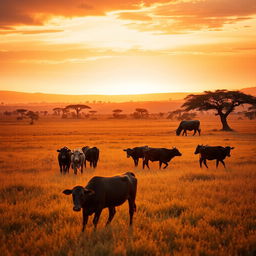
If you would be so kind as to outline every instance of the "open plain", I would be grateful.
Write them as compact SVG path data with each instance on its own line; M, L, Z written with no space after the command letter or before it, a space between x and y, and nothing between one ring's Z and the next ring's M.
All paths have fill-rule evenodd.
M77 120L51 119L40 119L35 125L13 120L4 120L0 121L0 244L0 255L14 255L256 255L256 136L255 121L241 120L233 120L229 122L236 132L224 132L218 131L220 123L214 119L202 120L202 135L193 137L191 131L188 137L177 137L174 131L179 123L164 119L152 120ZM138 180L137 211L134 216L134 226L129 228L128 202L119 207L111 225L105 228L108 211L104 209L96 231L94 231L91 217L84 233L81 233L82 215L72 211L72 199L62 194L62 190L79 185L86 185L89 179L95 175L109 176L123 173L129 171L134 172ZM68 175L61 175L58 167L56 150L64 145L72 149L87 145L100 148L100 160L96 169L86 168L83 174L74 175L72 169ZM124 148L144 145L169 148L176 146L183 155L171 161L167 169L158 170L158 163L150 163L150 170L141 168L142 164L141 159L138 168L134 168L133 159L127 159ZM195 147L201 143L211 145L234 146L231 157L226 159L226 170L221 164L217 170L214 161L208 161L209 169L199 167L198 156L194 154Z

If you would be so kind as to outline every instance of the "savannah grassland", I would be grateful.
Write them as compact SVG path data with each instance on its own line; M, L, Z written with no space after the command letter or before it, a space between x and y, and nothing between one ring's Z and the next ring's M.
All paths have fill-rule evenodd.
M216 131L220 126L219 122L202 120L202 136L177 137L174 132L178 122L164 120L53 120L41 119L32 126L28 122L0 121L0 167L0 255L7 255L256 255L256 136L255 121L239 120L230 121L231 126L237 131L230 133ZM72 198L61 194L63 190L79 184L84 186L93 175L109 176L123 173L128 171L134 172L138 178L137 209L134 218L134 228L128 227L128 202L119 207L111 225L105 228L108 212L106 208L103 212L95 232L90 218L85 232L81 234L81 213L72 212ZM75 148L87 145L100 147L101 153L97 170L87 168L83 174L74 175L72 171L64 176L59 173L56 150L64 145ZM154 147L170 147L175 146L182 152L183 156L174 158L166 170L158 170L158 163L150 163L151 169L142 170L140 161L139 168L135 169L132 160L126 158L123 148L146 145ZM208 161L209 169L199 169L198 156L193 154L196 145L201 143L212 145L228 145L236 147L231 153L232 157L226 159L227 170L221 164L217 170L213 161Z

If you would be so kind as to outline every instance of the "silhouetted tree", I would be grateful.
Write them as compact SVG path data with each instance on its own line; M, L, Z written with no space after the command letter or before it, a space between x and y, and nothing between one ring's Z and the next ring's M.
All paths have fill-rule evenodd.
M90 110L89 113L93 116L98 112L94 110Z
M124 111L120 109L115 109L111 112L113 112L113 117L116 118L120 118L120 114Z
M16 112L20 115L18 119L21 120L25 117L25 113L27 112L27 109L16 109Z
M76 112L76 117L79 118L79 113L84 109L90 109L92 108L88 106L83 104L76 104L72 105L69 105L64 108L67 109L74 109Z
M134 118L140 119L147 118L149 114L148 110L144 108L136 108L134 114L133 113Z
M179 109L169 112L169 114L167 118L168 119L176 119L180 121L185 120L191 120L195 118L197 114L194 112L188 112L181 109Z
M39 118L39 117L38 113L32 111L28 111L26 114L27 117L31 119L30 124L33 125L35 120L38 120Z
M54 112L54 114L60 116L60 115L63 110L63 108L57 107L52 109Z
M233 131L230 127L227 122L227 118L230 113L234 111L235 108L241 105L246 104L255 104L256 100L256 97L249 95L243 93L239 91L229 91L224 89L222 90L217 90L213 92L211 91L205 91L204 94L194 95L195 94L188 95L185 99L185 103L181 106L187 111L193 110L195 109L201 111L201 110L205 111L212 110L216 111L216 113L220 118L222 125L222 130L227 131Z
M4 113L3 114L7 116L11 116L13 113L14 112L8 111L4 111Z
M249 107L247 112L246 110L244 113L245 117L246 117L250 120L252 120L256 119L256 105L252 105L254 106Z
M181 117L182 112L184 112L184 110L180 109L179 109L172 111L168 112L169 114L167 117L167 119L171 119L171 120L175 118L175 119L179 119L180 115Z

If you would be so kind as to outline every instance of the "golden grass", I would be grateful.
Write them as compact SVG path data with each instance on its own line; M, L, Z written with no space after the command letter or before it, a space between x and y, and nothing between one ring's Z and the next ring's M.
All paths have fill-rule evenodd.
M254 121L233 121L232 126L238 131L234 133L226 133L212 130L218 127L214 121L202 122L202 137L178 137L173 133L178 123L165 120L108 120L96 121L74 120L42 120L33 126L15 122L1 122L0 161L0 249L1 255L255 255L256 251L256 159L256 134ZM72 199L62 194L62 190L79 184L84 186L93 175L112 175L121 173L132 170L138 178L137 211L135 215L133 228L128 227L128 203L117 208L117 213L111 225L105 229L104 225L107 219L107 210L103 211L97 230L94 232L91 217L83 235L81 231L81 213L72 212ZM61 176L58 169L56 149L64 145L74 148L87 145L99 147L101 151L99 164L96 170L87 168L83 174L74 175L72 171L69 175ZM132 160L127 158L122 148L145 145L156 147L170 147L175 146L182 152L183 156L174 158L166 170L158 170L158 163L150 163L151 170L142 170L140 161L139 168L135 169ZM201 143L212 145L229 145L235 147L231 157L226 159L227 170L221 166L216 170L214 161L209 161L209 170L199 168L198 157L193 154L196 145Z

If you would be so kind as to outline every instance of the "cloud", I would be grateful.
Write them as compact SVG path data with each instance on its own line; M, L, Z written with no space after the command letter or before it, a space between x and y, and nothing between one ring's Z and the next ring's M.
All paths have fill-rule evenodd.
M23 30L9 29L1 30L1 27L0 30L0 35L15 34L34 35L32 34L41 34L54 33L63 32L63 30L52 29L44 30L40 29L42 30Z
M106 15L107 13L114 12L119 19L131 21L129 26L140 31L158 31L164 33L179 33L187 31L205 29L218 29L222 28L224 24L236 23L242 19L250 19L250 16L256 14L256 0L161 0L156 1L152 0L132 0L128 1L112 0L54 0L35 1L33 0L1 0L0 17L0 27L11 27L17 25L42 25L54 16L73 17L78 17Z
M137 11L139 10L126 12L124 11L116 12L119 18L132 21L127 26L140 31L154 31L165 34L178 34L186 32L200 30L204 29L218 31L226 24L233 24L242 21L252 19L256 12L256 0L200 0L198 1L174 1L167 3L152 5L151 8L141 8L140 12Z
M100 15L104 15L108 11L116 10L121 9L134 9L136 5L141 1L137 0L127 1L111 0L100 1L98 0L90 0L86 1L80 0L46 0L42 1L26 0L1 0L0 17L0 26L28 25L41 25L52 16L77 17L81 16Z

